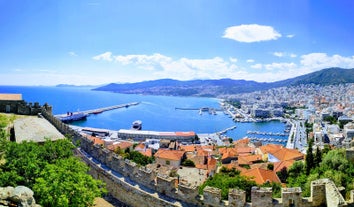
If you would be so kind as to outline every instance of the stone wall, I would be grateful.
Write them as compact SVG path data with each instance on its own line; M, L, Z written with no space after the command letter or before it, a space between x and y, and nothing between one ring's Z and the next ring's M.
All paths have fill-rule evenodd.
M34 195L32 190L24 186L18 186L14 188L14 187L9 186L7 187L0 187L0 206L3 207L8 207L6 206L12 207L16 206L27 207L40 207L40 205L36 204L35 200L33 196Z
M228 201L221 200L221 193L220 189L209 187L205 188L202 197L198 193L198 188L186 186L178 183L176 178L160 175L148 168L139 166L129 160L125 160L121 157L99 145L93 145L92 141L82 136L78 133L43 109L42 114L49 121L62 133L72 138L73 143L79 146L85 152L92 156L97 163L82 155L83 160L91 167L91 175L106 182L109 192L119 200L133 206L210 206L217 207L230 206L274 207L289 206L305 207L326 205L335 206L346 206L347 204L331 180L325 179L315 181L311 183L311 198L303 198L302 193L300 188L286 188L282 189L282 198L277 200L272 198L272 192L271 188L263 188L253 187L251 193L251 203L246 203L246 195L244 191L230 188ZM98 165L105 165L105 170ZM325 199L329 197L334 198L330 200ZM135 182L138 187L131 184Z
M26 101L20 100L22 101L1 100L0 103L0 113L12 113L24 115L36 115L42 111L42 106L37 102L33 103L35 104L24 102ZM52 107L47 104L44 104L43 107L46 108L46 111L52 113Z

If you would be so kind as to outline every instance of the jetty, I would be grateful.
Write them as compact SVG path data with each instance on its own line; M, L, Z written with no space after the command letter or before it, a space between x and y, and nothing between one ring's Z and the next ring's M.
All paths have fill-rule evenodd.
M141 102L133 102L129 103L116 105L105 107L94 109L82 111L80 111L81 114L85 114L86 116L92 114L98 114L107 111L122 108L128 108L128 107L137 105ZM57 114L59 115L56 115L54 116L60 119L69 115L67 114Z
M217 134L219 135L224 134L228 131L232 130L236 128L236 126L231 126L233 127L230 127L216 133Z

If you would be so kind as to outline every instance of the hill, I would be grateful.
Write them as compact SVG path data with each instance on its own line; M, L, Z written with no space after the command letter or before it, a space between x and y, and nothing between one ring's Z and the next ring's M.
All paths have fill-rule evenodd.
M120 84L112 83L92 90L118 92L116 93L136 94L155 95L178 96L194 96L215 97L232 94L254 92L252 91L266 90L272 88L288 86L294 86L304 84L310 84L327 85L345 83L354 83L354 69L328 68L308 74L285 80L269 83L262 83L253 81L226 79L212 80L199 80L181 81L170 79L164 79L134 83Z

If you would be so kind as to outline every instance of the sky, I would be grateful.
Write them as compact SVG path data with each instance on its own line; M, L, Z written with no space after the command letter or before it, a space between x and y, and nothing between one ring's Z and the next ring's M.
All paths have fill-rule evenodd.
M262 82L272 82L302 75L330 67L354 68L354 1L348 0L194 0L62 0L0 0L0 85L54 85L59 84L92 85L133 82L168 78L180 80L211 79L225 78L251 80Z

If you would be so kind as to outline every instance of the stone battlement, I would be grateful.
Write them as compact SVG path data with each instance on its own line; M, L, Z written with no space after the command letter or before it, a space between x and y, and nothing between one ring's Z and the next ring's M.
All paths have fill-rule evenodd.
M322 179L311 182L311 197L307 198L302 198L302 192L300 188L283 188L281 199L276 199L272 198L272 188L267 188L253 187L251 191L251 203L246 203L246 195L245 191L237 189L229 189L229 197L227 201L221 199L221 190L219 189L207 186L204 190L202 197L199 195L197 187L190 187L178 182L178 178L159 175L154 171L145 167L142 167L131 161L127 160L99 145L94 145L92 141L81 135L53 116L43 108L42 115L49 121L62 133L72 138L73 143L77 145L99 163L106 166L110 170L104 170L100 168L91 160L84 158L84 161L92 167L95 166L93 175L97 178L102 179L107 183L109 191L120 200L127 203L128 205L137 206L137 202L142 202L138 196L142 196L149 201L151 205L158 206L211 206L215 207L232 206L239 207L243 206L262 207L267 207L294 206L301 207L320 206L324 205L331 206L347 206L348 204L344 199L332 181L328 179ZM148 192L155 192L166 197L164 202L157 196ZM121 174L125 179L120 179L113 175L111 171ZM144 187L145 191L140 188L134 188L132 183ZM171 199L178 203L178 205L168 201ZM119 193L115 193L118 189L115 185L119 186ZM354 190L351 195L354 197ZM127 199L127 195L132 198ZM126 179L130 182L124 182Z

